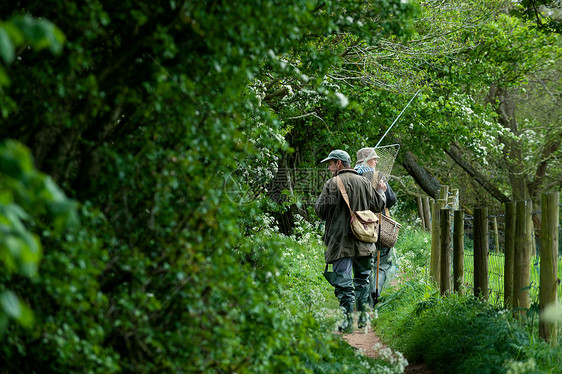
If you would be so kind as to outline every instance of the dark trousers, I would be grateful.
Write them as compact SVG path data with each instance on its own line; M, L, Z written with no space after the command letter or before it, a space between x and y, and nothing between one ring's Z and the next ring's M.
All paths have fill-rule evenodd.
M368 302L370 292L369 279L371 272L371 257L366 257L348 258L341 258L327 265L324 274L325 277L334 288L334 292L339 301L340 306L345 308L348 312L353 310L353 305L356 300L357 304L357 310L364 310ZM332 265L332 271L328 271L329 265Z

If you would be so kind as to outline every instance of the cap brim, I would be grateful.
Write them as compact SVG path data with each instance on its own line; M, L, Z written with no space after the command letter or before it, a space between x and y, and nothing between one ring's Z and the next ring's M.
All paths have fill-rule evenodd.
M332 159L333 158L328 157L324 159L320 162L322 163Z

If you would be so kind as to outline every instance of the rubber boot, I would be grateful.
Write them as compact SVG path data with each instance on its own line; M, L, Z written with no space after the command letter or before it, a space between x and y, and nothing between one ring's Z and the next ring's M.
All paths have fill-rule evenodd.
M368 312L367 311L367 307L368 301L366 300L364 301L358 300L357 305L358 312L360 313L358 318L357 325L359 329L366 327L368 323L370 320L370 316Z
M344 313L344 319L342 323L338 326L338 330L341 332L345 333L349 333L353 332L353 304L349 304L341 307Z
M370 314L365 311L361 311L359 316L357 324L359 329L366 327L370 320Z

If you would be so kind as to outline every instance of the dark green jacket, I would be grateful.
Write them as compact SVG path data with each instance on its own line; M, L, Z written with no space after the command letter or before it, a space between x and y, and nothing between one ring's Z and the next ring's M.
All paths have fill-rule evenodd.
M376 249L375 244L362 242L355 238L350 227L351 215L338 187L335 178L332 178L325 183L321 194L318 198L315 205L315 211L322 220L326 221L324 239L326 246L325 259L327 263L346 257L373 256ZM353 169L344 169L339 171L337 175L341 178L349 198L351 207L354 211L371 210L376 213L384 209L386 200L384 192L374 189L369 181L360 175Z

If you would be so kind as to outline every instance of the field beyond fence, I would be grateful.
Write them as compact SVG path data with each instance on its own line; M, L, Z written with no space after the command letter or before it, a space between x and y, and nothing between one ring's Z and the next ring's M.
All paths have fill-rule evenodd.
M465 215L465 211L459 208L458 189L449 194L447 186L442 186L439 199L428 204L427 198L418 198L418 205L423 226L431 231L430 277L439 285L440 292L443 296L453 292L471 292L476 296L499 308L512 309L517 316L538 311L540 336L544 339L553 342L557 341L557 322L542 313L551 307L557 305L562 295L561 279L562 275L562 264L560 260L560 201L559 192L544 193L541 197L540 211L532 212L533 203L529 200L509 202L505 205L505 215L488 215L488 207L475 207L473 216Z
M503 307L504 297L505 239L505 214L488 216L488 241L489 245L488 250L488 254L489 300L490 304L499 307ZM464 222L464 276L463 283L468 290L474 291L474 256L473 225L474 220L473 216L466 215ZM530 298L532 302L536 301L538 304L539 294L540 272L540 236L538 230L534 229L534 236L530 268ZM558 267L558 279L562 279L562 257L559 252ZM562 285L559 280L557 289L558 300L562 300ZM533 221L541 221L541 211L533 212ZM559 226L559 240L561 240L561 231Z

